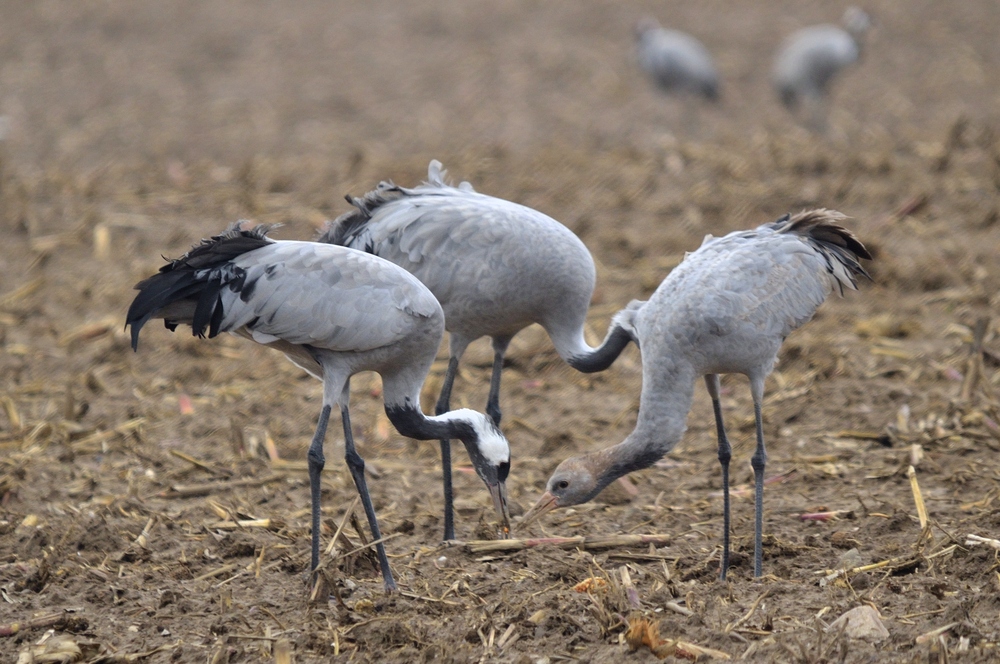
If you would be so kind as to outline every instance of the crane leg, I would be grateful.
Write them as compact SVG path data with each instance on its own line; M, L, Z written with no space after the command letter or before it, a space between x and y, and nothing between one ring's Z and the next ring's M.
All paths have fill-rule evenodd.
M315 433L309 448L307 456L311 498L311 523L312 527L311 554L311 563L310 572L315 571L319 564L321 507L321 473L325 465L323 446L328 422L331 411L331 405L323 405Z
M764 474L767 458L763 434L761 403L762 399L759 399L755 392L754 403L756 424L757 446L755 452L751 459L751 465L753 469L755 478L755 524L754 547L754 577L762 577L762 542Z
M453 493L451 463L451 449L449 440L440 440L442 464L442 471L444 498L444 540L455 540L454 524ZM457 374L460 356L453 353L450 359L439 399L435 409L435 414L440 415L450 410L450 398L455 378Z
M490 389L486 409L487 414L491 417L498 427L502 417L502 413L499 404L501 378L504 356L511 340L511 337L493 337L494 361L492 371Z
M353 478L362 501L374 542L382 539L375 512L368 489L364 473L365 462L356 450L352 434L347 398L341 402L341 411L345 436L345 459ZM389 565L383 542L375 545L382 573L385 588L387 592L398 590Z
M720 580L726 580L729 565L730 549L731 516L730 507L729 469L732 453L730 444L725 430L719 394L719 374L707 374L705 378L707 388L712 400L717 430L718 448L718 457L722 471L723 513L723 549L720 564Z

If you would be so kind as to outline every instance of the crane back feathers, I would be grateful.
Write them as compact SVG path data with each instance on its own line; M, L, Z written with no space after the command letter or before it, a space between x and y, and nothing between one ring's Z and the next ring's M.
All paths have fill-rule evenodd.
M848 230L839 224L846 216L837 211L820 208L801 212L793 216L786 215L771 225L777 232L800 235L825 259L828 271L836 281L842 296L844 286L853 289L857 288L856 277L871 278L858 260L874 258L860 241Z
M359 198L348 195L344 198L356 209L343 214L327 224L326 229L316 238L317 242L357 248L375 254L375 248L369 237L359 244L359 240L366 229L368 223L381 207L405 197L422 195L434 190L455 189L446 181L447 172L438 160L432 160L429 164L427 181L418 187L410 189L398 186L391 181L381 181L376 188ZM464 180L456 187L461 191L474 192L474 187Z
M133 350L137 349L139 335L142 328L149 320L159 313L168 329L174 330L179 322L190 322L195 335L204 337L207 326L210 339L218 334L224 313L221 304L221 293L226 286L238 292L242 288L241 297L245 302L253 292L253 284L243 289L246 272L230 262L238 256L273 243L266 235L274 226L261 225L245 231L237 221L220 234L203 240L180 258L171 260L154 275L136 284L135 289L140 291L128 309L125 326L131 326L131 343Z

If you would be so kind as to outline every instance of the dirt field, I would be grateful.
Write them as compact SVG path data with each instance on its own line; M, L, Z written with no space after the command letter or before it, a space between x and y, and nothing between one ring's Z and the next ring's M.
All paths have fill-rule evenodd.
M770 57L783 35L802 25L838 18L842 7L822 2L498 2L253 4L215 0L125 3L5 2L0 30L0 112L8 118L0 176L0 578L0 661L223 662L292 661L656 662L648 648L632 653L625 641L626 625L644 617L659 625L659 634L754 662L985 662L1000 659L1000 552L966 537L1000 538L1000 346L996 295L1000 282L1000 3L870 2L876 22L864 60L835 86L830 136L814 137L792 123L767 84ZM415 185L433 157L479 190L536 207L577 231L599 263L590 335L600 340L614 310L648 293L706 235L750 227L812 205L840 209L875 255L870 285L831 300L784 347L764 408L769 452L763 580L751 579L753 409L744 377L726 377L723 402L734 442L734 565L727 583L716 580L721 540L721 494L711 404L699 387L683 442L656 467L630 476L635 496L616 483L595 502L546 517L520 536L665 535L664 546L486 552L443 546L437 445L400 438L382 414L377 376L356 377L351 415L401 593L389 597L349 517L357 492L339 456L339 419L331 423L324 483L324 545L347 520L325 566L333 595L310 603L305 582L309 540L305 454L319 409L321 386L273 352L230 337L204 341L151 324L134 354L122 329L133 283L237 218L284 224L275 237L303 239L383 178ZM639 353L631 347L608 372L585 377L563 365L540 329L528 329L515 340L503 380L504 428L514 450L509 490L516 509L532 505L554 465L571 454L618 443L634 426L641 380ZM645 13L695 34L715 53L723 76L723 99L685 133L681 106L652 90L632 62L632 23ZM463 452L457 452L458 534L465 541L491 536L492 506ZM480 341L469 354L452 405L484 408L490 349ZM827 625L860 605L877 608L888 637L858 639ZM443 352L425 388L425 409L433 405L445 366ZM930 526L920 526L913 484L922 490ZM573 588L589 576L602 579L586 594ZM981 353L973 341L977 325L986 325Z

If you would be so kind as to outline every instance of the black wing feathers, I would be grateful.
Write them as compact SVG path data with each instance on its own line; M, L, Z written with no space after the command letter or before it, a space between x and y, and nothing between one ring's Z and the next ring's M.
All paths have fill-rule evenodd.
M408 192L390 181L383 181L377 187L360 198L345 196L346 200L357 209L343 214L327 224L326 228L316 240L318 242L360 249L370 253L374 253L374 247L369 245L363 247L355 245L375 211L381 207L406 195Z
M168 262L154 275L138 283L135 287L139 292L128 309L125 326L131 326L131 341L133 349L137 348L140 330L149 320L170 307L171 317L164 321L167 328L173 331L179 323L189 323L195 335L204 337L207 326L209 338L219 333L224 314L220 295L225 286L240 291L246 279L245 271L232 265L231 261L239 256L272 243L266 236L271 226L258 226L249 230L242 230L238 222L219 235L203 240L182 257ZM248 289L252 293L252 283Z

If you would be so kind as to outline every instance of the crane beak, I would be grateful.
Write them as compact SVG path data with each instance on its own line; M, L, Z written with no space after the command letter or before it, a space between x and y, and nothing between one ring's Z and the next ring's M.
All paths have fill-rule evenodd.
M540 498L536 504L524 515L518 527L523 527L533 522L546 513L559 507L558 498L550 492L546 491Z
M502 522L503 533L504 539L509 539L511 529L510 522L510 517L507 502L507 495L505 483L501 482L495 485L486 485L491 495L495 509Z

